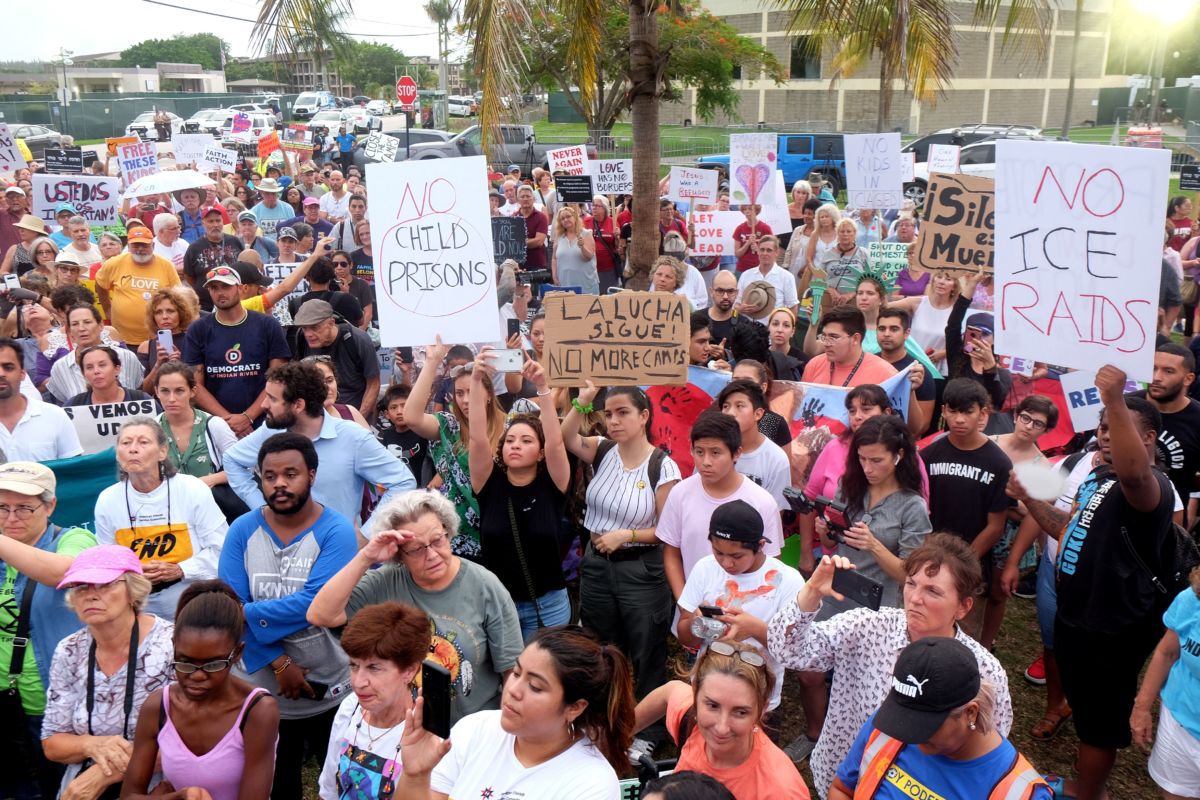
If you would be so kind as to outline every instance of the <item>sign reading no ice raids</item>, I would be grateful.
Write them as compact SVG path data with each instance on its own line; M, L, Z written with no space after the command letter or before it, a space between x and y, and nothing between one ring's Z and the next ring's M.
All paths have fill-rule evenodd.
M498 311L490 209L487 194L487 158L475 156L452 159L366 164L367 177L373 187L369 215L375 259L376 314L379 320L381 344L388 347L429 344L439 334L447 344L503 340Z
M1170 161L1169 150L1046 142L998 141L996 145L995 304L997 353L1037 354L1040 361L1092 371L1107 363L1122 369L1133 381L1151 379L1163 244L1162 211L1166 204Z
M624 292L605 296L552 294L544 297L547 375L550 386L582 386L589 379L602 386L627 385L682 385L687 383L690 318L686 301L682 296L656 293Z

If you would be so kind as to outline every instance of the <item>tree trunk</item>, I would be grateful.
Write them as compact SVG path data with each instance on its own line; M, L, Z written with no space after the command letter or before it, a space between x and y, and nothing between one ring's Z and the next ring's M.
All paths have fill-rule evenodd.
M1083 5L1083 0L1076 0L1075 6L1074 27L1071 56L1069 70L1069 80L1064 112L1064 117L1061 134L1064 139L1069 138L1077 68L1077 60L1080 42Z
M884 132L887 128L891 107L892 85L893 81L888 69L888 59L885 54L881 54L880 77L878 97L877 133Z
M646 289L651 265L658 255L659 243L657 221L660 148L659 113L660 80L659 73L658 22L654 0L631 0L629 7L630 31L630 59L629 68L633 149L633 191L634 203L632 225L633 235L629 257L633 275L628 285L636 289Z

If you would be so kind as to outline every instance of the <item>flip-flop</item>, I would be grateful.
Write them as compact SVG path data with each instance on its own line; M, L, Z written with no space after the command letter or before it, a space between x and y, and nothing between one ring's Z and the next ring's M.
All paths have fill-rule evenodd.
M1049 774L1043 774L1042 776L1051 792L1054 800L1071 800L1071 797L1065 794L1065 778L1061 776Z
M1053 740L1058 734L1067 720L1072 716L1072 712L1068 710L1065 714L1059 714L1055 712L1047 712L1039 722L1030 730L1030 737L1037 741L1047 742ZM1057 716L1057 720L1052 718Z

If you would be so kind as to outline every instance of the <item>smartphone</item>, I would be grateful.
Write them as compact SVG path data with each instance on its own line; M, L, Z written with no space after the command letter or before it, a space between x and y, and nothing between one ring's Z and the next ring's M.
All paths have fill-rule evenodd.
M169 330L157 330L157 343L159 350L169 354L173 352L174 348L173 337L173 333Z
M4 293L20 287L19 279L17 275L13 273L8 273L3 276L2 288Z
M406 347L400 347L396 349L401 362L410 364L414 362L414 356L413 349L410 345Z
M312 680L308 680L307 682L313 691L313 695L312 700L323 700L328 693L330 687L326 684ZM303 693L301 696L304 697Z
M444 739L450 738L450 699L451 680L449 671L440 665L425 660L422 665L423 728Z
M723 610L718 607L709 605L699 605L698 608L699 612L705 617L713 618L724 614Z
M878 610L881 604L883 588L882 584L853 570L847 569L837 569L832 580L832 589L848 599L858 603L872 610Z
M502 349L491 351L491 357L490 362L497 371L502 372L519 372L523 369L524 363L524 353L519 349Z
M520 333L520 321L516 319L507 319L507 339L511 339L515 335Z

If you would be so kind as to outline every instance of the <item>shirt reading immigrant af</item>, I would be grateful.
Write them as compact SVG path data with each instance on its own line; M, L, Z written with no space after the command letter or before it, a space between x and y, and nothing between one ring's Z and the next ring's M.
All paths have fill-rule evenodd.
M971 450L962 450L951 443L949 436L944 436L924 448L921 453L929 478L930 516L933 530L951 532L971 543L987 525L989 513L1004 512L1010 503L1005 491L1012 463L1000 447L989 440L981 447Z

